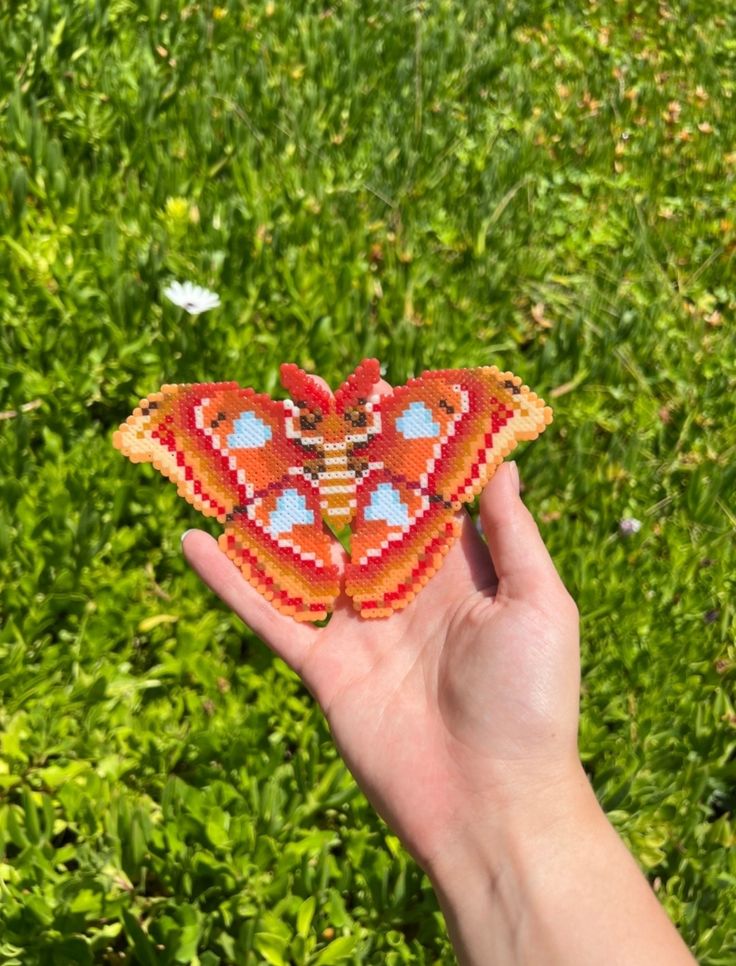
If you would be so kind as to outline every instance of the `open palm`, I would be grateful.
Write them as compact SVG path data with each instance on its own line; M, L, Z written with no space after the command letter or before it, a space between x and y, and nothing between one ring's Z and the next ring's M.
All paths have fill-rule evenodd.
M503 464L481 496L481 518L488 546L465 513L461 537L448 553L442 567L410 605L386 620L364 620L343 597L326 628L299 624L275 611L250 585L205 531L189 531L183 543L186 557L198 574L300 677L324 710L341 754L368 799L425 868L461 828L469 804L481 796L489 807L502 809L511 801L547 790L575 760L579 682L577 609L556 572L531 516L519 497L515 466Z

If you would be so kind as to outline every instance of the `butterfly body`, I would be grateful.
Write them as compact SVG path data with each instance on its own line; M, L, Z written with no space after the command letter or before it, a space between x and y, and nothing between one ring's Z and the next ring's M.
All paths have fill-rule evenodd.
M365 360L334 395L294 365L282 365L282 382L292 398L279 401L232 383L167 386L143 401L115 435L113 443L135 462L149 461L178 485L179 492L200 511L226 524L219 544L256 588L280 610L301 621L326 617L343 587L363 617L386 617L409 603L433 575L460 530L457 511L480 491L505 456L523 439L534 439L551 420L551 410L512 373L501 373L495 367L429 372L390 392L375 393L381 370L376 360ZM333 561L332 538L323 521L333 532L351 526L351 555L342 575Z
M291 468L291 474L317 487L321 512L325 520L334 530L340 530L349 524L355 513L357 486L369 469L369 464L360 454L360 449L368 444L380 431L380 417L369 400L360 398L346 413L337 409L334 400L330 398L321 406L309 407L304 401L300 406L287 400L284 405L286 435L304 451L303 463Z

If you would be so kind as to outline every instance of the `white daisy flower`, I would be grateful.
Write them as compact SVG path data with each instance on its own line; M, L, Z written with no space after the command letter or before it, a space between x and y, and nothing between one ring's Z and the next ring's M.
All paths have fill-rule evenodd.
M187 311L191 315L197 315L201 313L220 306L220 298L216 293L187 281L183 283L174 280L162 292L171 302Z
M642 525L640 520L633 518L624 518L619 521L619 531L622 535L627 536L638 533Z

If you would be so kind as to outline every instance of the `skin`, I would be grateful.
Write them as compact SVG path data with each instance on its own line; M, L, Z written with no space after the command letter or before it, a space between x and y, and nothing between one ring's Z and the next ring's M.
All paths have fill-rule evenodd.
M198 574L301 678L324 711L341 755L368 799L433 881L460 963L677 964L694 962L634 862L600 809L579 761L577 739L580 676L578 611L555 568L532 517L520 498L516 465L506 462L498 470L481 495L480 510L486 545L467 514L462 513L462 534L431 582L406 609L385 620L361 620L348 599L341 599L327 628L300 625L276 612L247 582L208 534L194 529L183 538L184 555ZM343 550L335 544L336 562L344 564Z

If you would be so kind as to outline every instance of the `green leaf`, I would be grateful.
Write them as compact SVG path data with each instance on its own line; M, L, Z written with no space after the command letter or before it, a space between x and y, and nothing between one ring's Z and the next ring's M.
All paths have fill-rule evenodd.
M289 939L272 933L264 932L260 932L255 935L254 946L258 951L271 966L287 966L284 954L289 944Z
M153 944L141 927L136 918L127 910L123 910L122 915L124 925L127 936L133 943L136 955L140 961L142 966L157 966L159 961Z
M54 916L53 911L46 900L38 894L31 894L26 897L24 901L25 906L42 926L49 926L53 921Z
M230 843L229 829L230 819L229 814L222 809L217 808L211 810L208 816L205 828L207 836L211 843L217 848L226 849Z
M28 838L31 843L36 844L40 841L41 835L38 812L32 793L27 786L24 786L21 793L24 813L24 825Z
M330 966L330 964L339 963L349 958L355 949L359 941L358 937L352 936L344 936L334 940L320 952L317 958L314 962L314 966Z
M308 935L315 912L316 908L316 900L314 896L311 896L302 902L297 912L296 925L298 934L304 938Z
M140 621L138 625L139 632L144 633L149 633L150 631L163 624L171 624L175 623L179 620L179 616L171 614L162 613L147 617Z
M88 943L82 937L69 937L53 944L52 950L53 964L60 966L90 966L93 962L92 952Z

